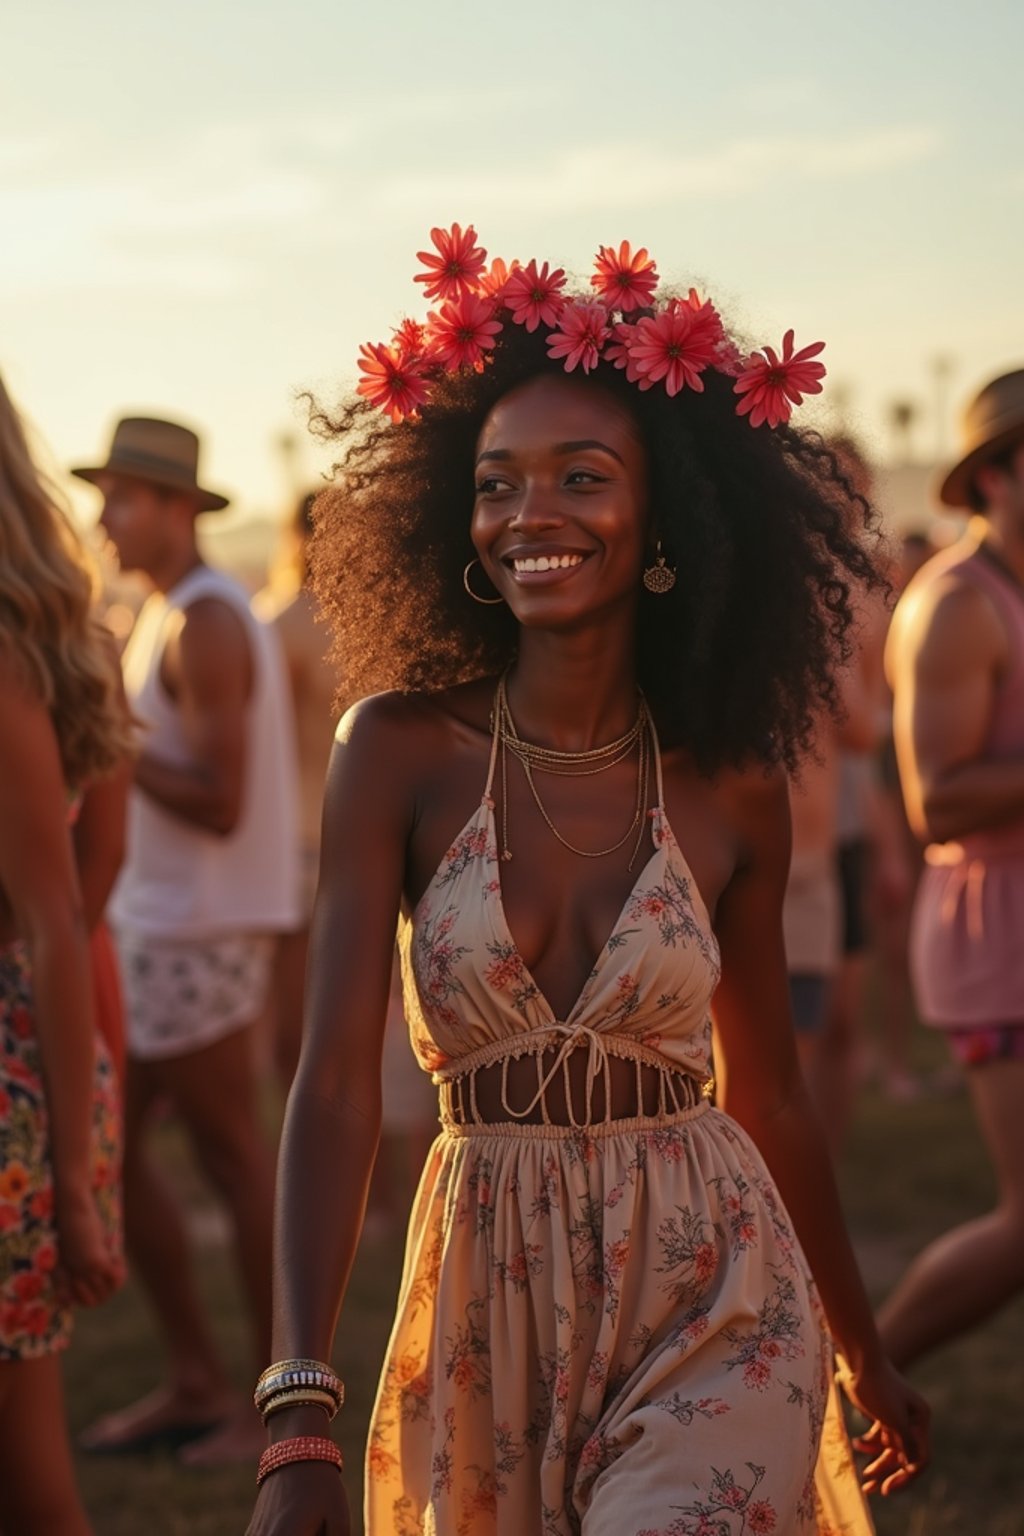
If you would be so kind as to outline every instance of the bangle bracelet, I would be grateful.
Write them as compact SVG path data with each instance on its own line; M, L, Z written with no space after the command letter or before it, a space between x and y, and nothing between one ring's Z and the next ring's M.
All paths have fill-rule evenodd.
M333 1441L325 1437L302 1436L284 1440L267 1448L260 1457L256 1478L257 1488L272 1473L291 1463L306 1461L322 1461L334 1465L340 1473L343 1469L342 1453Z
M271 1399L281 1391L303 1388L312 1388L330 1394L337 1409L344 1403L344 1385L330 1366L313 1360L298 1359L279 1362L267 1368L257 1381L253 1396L256 1407L262 1414Z
M327 1415L329 1421L333 1419L338 1411L336 1401L332 1394L312 1388L296 1388L276 1393L266 1402L262 1410L262 1416L265 1423L276 1413L292 1406L316 1406L323 1409Z

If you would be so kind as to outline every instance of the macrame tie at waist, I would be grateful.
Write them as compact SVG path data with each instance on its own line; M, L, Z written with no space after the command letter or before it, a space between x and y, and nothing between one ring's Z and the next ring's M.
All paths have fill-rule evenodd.
M658 1072L658 1119L691 1108L709 1094L714 1085L709 1078L705 1083L651 1049L624 1036L607 1034L589 1024L556 1022L530 1035L489 1042L433 1074L440 1091L442 1122L458 1126L486 1124L477 1104L477 1073L501 1062L501 1108L511 1121L525 1121L539 1106L544 1127L564 1123L551 1120L546 1093L561 1071L569 1127L582 1130L593 1125L593 1087L600 1076L604 1083L604 1124L612 1124L611 1056L634 1062L638 1115L643 1113L643 1068L648 1067ZM513 1107L508 1098L508 1062L526 1055L535 1056L538 1088L524 1107ZM577 1120L569 1064L572 1054L585 1043L587 1054L583 1120ZM561 1044L545 1073L542 1057L560 1040Z

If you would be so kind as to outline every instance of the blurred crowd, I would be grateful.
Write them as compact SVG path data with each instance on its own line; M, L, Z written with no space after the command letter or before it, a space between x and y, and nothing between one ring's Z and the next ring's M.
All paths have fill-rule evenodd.
M122 649L103 625L104 601L58 494L32 462L15 406L0 387L0 1531L87 1533L65 1431L58 1364L74 1306L105 1302L130 1264L151 1305L165 1360L163 1381L140 1403L118 1405L82 1435L82 1448L99 1455L169 1448L195 1466L257 1456L265 1441L260 1419L232 1382L194 1280L188 1222L162 1162L160 1128L177 1120L227 1215L250 1325L253 1377L269 1359L274 1150L267 1107L287 1093L300 1053L306 961L317 884L321 803L343 683L335 674L308 577L313 495L300 498L265 587L255 595L202 558L196 522L228 504L201 482L199 438L175 422L130 417L117 423L104 464L74 469L101 497L100 527L121 571L135 574L144 597ZM962 536L941 549L931 543L928 519L885 546L890 594L858 597L858 645L842 667L834 710L821 713L813 749L791 782L793 849L783 915L793 1017L804 1071L837 1157L868 1079L897 1104L969 1086L1000 1187L997 1208L923 1254L884 1307L882 1336L901 1366L990 1312L1024 1283L1024 1160L1019 1129L1024 1060L1024 396L1024 371L993 382L967 410L963 453L941 486L943 501L966 516ZM409 1051L396 967L384 1054L384 1131L366 1222L381 1231L401 1228L436 1121L435 1093ZM949 1064L921 1072L913 1036L919 1018L946 1031ZM845 437L830 444L854 491L872 501L871 465Z

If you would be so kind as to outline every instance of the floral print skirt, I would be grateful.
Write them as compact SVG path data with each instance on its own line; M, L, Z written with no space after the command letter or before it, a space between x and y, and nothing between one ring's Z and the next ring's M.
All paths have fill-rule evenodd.
M835 1391L831 1350L812 1280L765 1165L744 1132L724 1114L705 1104L659 1120L619 1121L582 1130L518 1124L446 1128L431 1150L412 1216L398 1310L367 1443L366 1536L818 1536L863 1536L873 1529L858 1483Z
M66 1346L71 1332L71 1312L57 1299L55 1278L58 1256L46 1103L39 1050L34 1024L30 968L25 947L19 943L0 948L0 1362L35 1358ZM119 1194L121 1130L119 1094L108 1048L98 1038L93 1079L93 1183L98 1207L114 1250L120 1252L121 1238Z

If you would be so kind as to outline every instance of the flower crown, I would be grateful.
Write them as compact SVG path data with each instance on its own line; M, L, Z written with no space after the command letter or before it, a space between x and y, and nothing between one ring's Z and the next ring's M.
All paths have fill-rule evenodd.
M417 419L439 375L467 369L482 371L507 320L533 331L545 326L549 357L564 360L565 371L589 373L600 362L611 363L643 391L661 384L672 398L685 388L703 391L702 373L709 367L733 379L738 411L755 427L785 423L806 394L819 394L826 367L815 359L825 346L822 341L794 352L792 329L786 332L780 353L767 345L745 358L729 337L713 304L691 288L687 297L656 301L657 268L644 247L633 253L628 242L599 248L590 282L596 293L591 300L563 294L565 270L495 258L490 265L472 226L431 230L435 252L418 252L424 269L414 275L428 299L440 301L423 324L408 318L393 332L392 342L360 346L358 393L398 422Z

